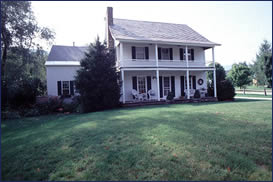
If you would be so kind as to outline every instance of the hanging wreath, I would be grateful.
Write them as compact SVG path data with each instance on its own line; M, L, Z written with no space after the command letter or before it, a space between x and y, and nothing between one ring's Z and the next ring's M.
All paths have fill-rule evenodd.
M202 85L204 81L202 80L204 79L199 79L198 82L199 85Z

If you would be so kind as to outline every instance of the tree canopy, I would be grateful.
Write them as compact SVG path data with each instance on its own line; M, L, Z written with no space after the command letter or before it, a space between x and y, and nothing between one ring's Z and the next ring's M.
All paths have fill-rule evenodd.
M48 54L45 52L40 44L44 41L49 42L54 39L54 33L48 28L39 26L31 9L31 2L27 1L1 1L1 68L2 102L2 110L8 106L13 106L28 105L33 103L37 95L44 94L46 89L45 82L46 82L45 73L45 62Z
M113 108L119 105L120 94L120 90L119 75L116 69L115 64L115 55L114 50L107 49L105 42L103 43L100 42L99 38L97 38L94 43L90 43L89 49L85 56L85 58L81 60L81 69L77 71L77 76L76 74L75 81L76 87L80 94L81 102L84 112L88 112L100 110Z
M250 83L251 83L251 71L247 64L244 62L245 63L233 64L231 69L228 74L228 78L231 80L234 85L240 87L240 88Z

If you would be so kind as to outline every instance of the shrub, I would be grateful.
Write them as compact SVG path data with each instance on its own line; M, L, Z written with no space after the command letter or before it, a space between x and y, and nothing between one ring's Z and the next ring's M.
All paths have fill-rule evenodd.
M20 115L18 111L12 111L6 110L8 111L2 111L1 116L1 117L3 120L10 119L19 119L20 117Z
M173 92L169 92L167 96L167 100L168 100L172 101L174 97L174 93Z
M53 112L57 111L58 108L62 107L62 100L57 96L53 96L55 97L49 97L48 102L48 106L47 108L49 112Z
M196 90L194 94L194 98L200 98L200 91L198 90Z
M36 108L31 108L33 109L29 109L24 115L26 117L39 116L40 114L39 110Z
M231 81L229 80L224 80L220 82L218 87L217 88L217 94L218 100L222 101L225 100L233 100L233 99L235 95L235 90L233 85Z

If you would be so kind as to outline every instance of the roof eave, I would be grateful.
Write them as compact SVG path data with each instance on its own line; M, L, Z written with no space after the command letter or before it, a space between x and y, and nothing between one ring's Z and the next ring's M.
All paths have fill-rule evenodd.
M115 37L114 39L121 42L128 42L133 43L131 42L138 43L146 43L161 44L176 45L187 46L185 45L190 46L197 46L208 47L221 46L221 44L210 42L212 43L199 43L187 42L171 41L152 40L143 40L131 39L127 39L119 38ZM112 36L114 37L113 33Z

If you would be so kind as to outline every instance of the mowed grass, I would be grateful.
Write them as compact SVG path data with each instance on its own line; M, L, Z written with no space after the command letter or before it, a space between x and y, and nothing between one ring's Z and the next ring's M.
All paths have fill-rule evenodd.
M272 180L272 106L271 101L238 100L234 102L179 104L126 108L86 114L56 115L36 117L16 120L2 121L1 126L2 133L1 140L1 153L2 180L55 180L62 181L67 180L71 181L80 180L156 180Z

